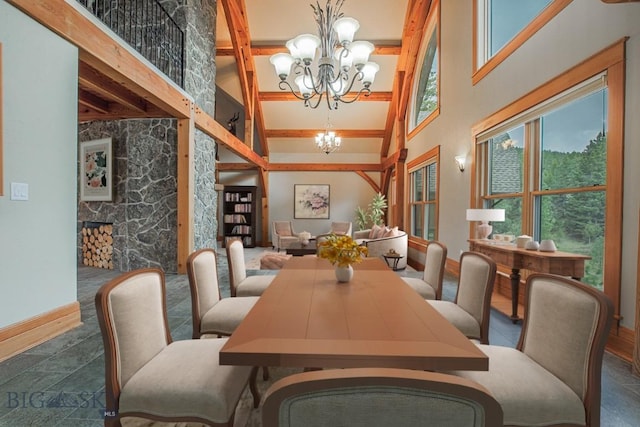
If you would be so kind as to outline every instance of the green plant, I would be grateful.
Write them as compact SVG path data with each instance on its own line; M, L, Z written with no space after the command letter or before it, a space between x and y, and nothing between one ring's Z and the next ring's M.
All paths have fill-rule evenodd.
M355 221L361 231L374 225L382 225L384 221L384 212L387 207L386 195L378 192L373 198L365 210L359 206L355 210Z

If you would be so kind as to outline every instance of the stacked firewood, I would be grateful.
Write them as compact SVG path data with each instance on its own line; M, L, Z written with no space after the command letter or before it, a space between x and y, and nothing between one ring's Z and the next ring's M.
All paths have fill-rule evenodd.
M82 235L82 243L83 265L107 269L113 269L113 224L103 224L96 227L87 227L83 226L81 231Z

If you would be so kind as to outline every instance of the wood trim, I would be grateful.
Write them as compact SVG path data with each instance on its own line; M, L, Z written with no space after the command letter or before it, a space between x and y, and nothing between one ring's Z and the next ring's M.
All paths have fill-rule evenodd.
M478 44L478 28L477 24L479 11L474 0L473 15L473 63L472 85L476 84L506 59L567 6L571 3L572 0L556 0L548 6L524 28L508 43L490 59L479 68L477 66L479 53L477 48Z
M80 304L76 301L9 326L0 329L0 362L36 346L74 328L82 324L81 319Z

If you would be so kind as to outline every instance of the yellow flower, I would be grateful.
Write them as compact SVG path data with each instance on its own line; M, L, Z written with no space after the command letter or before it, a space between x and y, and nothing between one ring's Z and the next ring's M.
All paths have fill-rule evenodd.
M334 265L338 265L340 267L346 267L352 264L361 262L363 257L365 257L368 253L367 247L359 245L348 235L341 235L331 234L326 239L319 243L318 257L326 259Z

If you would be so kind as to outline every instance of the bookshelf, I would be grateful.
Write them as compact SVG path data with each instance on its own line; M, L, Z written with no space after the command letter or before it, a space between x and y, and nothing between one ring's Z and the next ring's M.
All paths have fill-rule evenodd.
M235 238L241 238L245 247L255 247L256 241L256 186L225 186L223 193L223 222L224 244L230 239Z

